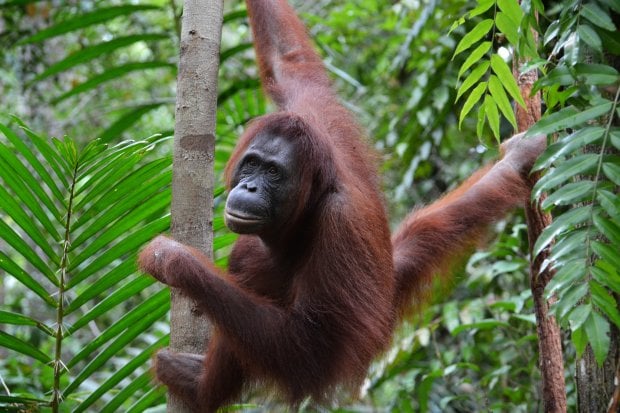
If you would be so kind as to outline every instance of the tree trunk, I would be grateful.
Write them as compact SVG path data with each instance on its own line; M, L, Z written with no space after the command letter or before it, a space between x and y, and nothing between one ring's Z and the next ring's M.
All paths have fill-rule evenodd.
M551 214L541 211L539 199L536 203L526 202L525 209L530 250L530 286L532 294L537 325L537 330L539 349L539 367L541 371L544 412L566 412L566 394L560 329L554 317L548 315L549 304L545 298L545 288L555 273L548 267L541 272L541 265L549 254L548 248L543 251L536 257L531 256L536 241L546 226L552 222ZM513 71L520 89L521 94L526 104L526 109L516 105L515 111L517 122L518 132L526 131L541 118L541 100L540 93L531 96L532 87L537 79L537 72L533 70L520 76L520 66L525 62L515 58ZM539 177L537 173L531 176L530 184L532 188Z
M214 176L213 169L217 96L217 86L223 7L222 0L185 0L180 45L180 56L178 76L173 164L172 235L176 240L199 249L208 256L212 256L212 220ZM171 319L170 348L174 351L203 354L210 330L207 319L190 299L173 288L171 296ZM176 413L190 411L178 399L170 397L167 411Z
M613 327L610 330L610 350L605 361L602 366L598 366L591 347L588 345L581 358L576 361L576 383L578 412L606 412L613 413L619 411L620 403L620 390L615 382L619 377L620 372L616 370L620 367L618 361L620 358L620 349L618 345L618 329Z

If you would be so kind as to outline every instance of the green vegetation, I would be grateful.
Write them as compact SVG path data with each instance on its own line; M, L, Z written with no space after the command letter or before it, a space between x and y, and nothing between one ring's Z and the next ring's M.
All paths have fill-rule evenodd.
M152 352L167 344L169 293L151 279L135 272L135 254L146 241L169 228L171 146L181 1L53 1L0 0L0 255L0 411L163 411L164 392L154 387L148 371ZM295 1L348 107L357 115L382 157L386 198L395 224L416 204L430 202L496 154L497 140L511 136L516 122L513 106L523 104L511 67L515 55L527 62L520 70L540 73L533 90L541 92L545 115L529 132L549 134L551 144L535 166L543 174L532 192L555 219L534 246L536 252L552 246L550 259L542 265L558 271L544 293L556 302L550 307L565 332L564 360L569 410L577 410L576 359L592 354L595 364L612 363L606 390L611 398L617 360L609 356L618 350L620 267L620 120L620 45L617 34L619 0L564 0L544 5L538 0L423 1ZM400 329L391 350L373 365L359 400L342 400L334 411L495 411L528 412L541 410L537 336L528 276L527 229L521 212L497 226L488 244L457 271L453 285L439 286L436 301ZM228 248L235 239L223 226L221 173L244 123L270 109L258 85L243 4L227 0L222 43L215 170L220 183L216 191L215 252L218 265L225 265Z

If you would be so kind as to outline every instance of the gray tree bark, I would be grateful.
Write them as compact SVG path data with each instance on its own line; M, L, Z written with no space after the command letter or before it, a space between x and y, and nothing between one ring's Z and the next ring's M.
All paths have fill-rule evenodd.
M217 96L217 87L221 32L223 16L223 0L185 0L181 32L174 143L172 195L172 235L176 240L199 249L208 256L212 257L212 235L214 174L213 169ZM173 288L171 296L171 320L170 347L173 351L195 353L203 353L210 333L209 322L191 300ZM170 397L168 403L168 412L190 412L179 399Z

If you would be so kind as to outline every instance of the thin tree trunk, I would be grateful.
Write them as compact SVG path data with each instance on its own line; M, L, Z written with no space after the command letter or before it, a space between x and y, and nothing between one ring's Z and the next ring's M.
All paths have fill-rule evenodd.
M560 329L554 317L548 315L549 304L545 298L544 289L555 273L548 267L541 272L541 265L550 253L547 248L536 257L531 256L530 269L530 286L532 293L537 324L537 331L539 347L539 366L542 378L542 393L545 412L566 412L566 394ZM519 75L521 65L526 62L516 59L513 70L522 95L526 103L526 109L516 105L515 111L517 120L518 132L526 131L541 118L541 98L539 93L532 96L531 92L534 84L537 79L537 71L531 71L523 75ZM539 202L527 202L525 207L530 252L532 256L533 247L544 228L550 224L552 220L551 215L542 211ZM530 181L531 188L539 178L538 174L533 174Z
M208 256L212 256L212 219L214 176L213 169L219 57L223 9L222 0L185 0L180 45L180 58L178 76L173 166L172 235L176 240L199 249ZM209 336L210 328L207 320L192 301L173 288L171 298L171 319L170 348L174 351L194 353L203 353ZM176 413L190 411L178 399L171 397L168 402L168 411Z

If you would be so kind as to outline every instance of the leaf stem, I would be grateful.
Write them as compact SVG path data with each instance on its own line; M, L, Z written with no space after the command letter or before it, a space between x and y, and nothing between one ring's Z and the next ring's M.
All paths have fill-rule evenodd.
M56 317L55 346L55 354L53 362L54 376L53 383L51 407L53 413L58 413L62 402L62 396L60 388L60 381L63 371L67 368L62 361L62 346L64 335L63 325L64 319L64 306L65 284L67 279L68 257L70 242L70 226L72 214L72 207L74 198L75 186L77 181L78 165L77 160L74 166L67 210L65 225L65 232L63 242L63 248L60 266L60 274L58 296L58 303Z

